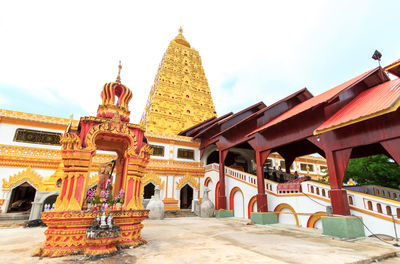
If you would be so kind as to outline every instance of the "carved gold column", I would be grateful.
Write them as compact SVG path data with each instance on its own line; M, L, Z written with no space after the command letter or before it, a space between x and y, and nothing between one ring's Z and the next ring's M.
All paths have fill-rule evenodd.
M66 133L61 138L60 142L62 146L61 154L64 165L64 176L62 180L61 192L60 193L55 204L55 211L80 211L84 202L88 181L92 157L95 152L94 149L82 149L80 138L75 134Z

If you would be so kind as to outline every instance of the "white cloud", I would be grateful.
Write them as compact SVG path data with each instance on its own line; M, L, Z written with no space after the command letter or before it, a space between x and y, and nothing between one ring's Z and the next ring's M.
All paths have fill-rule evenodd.
M2 38L0 45L0 83L17 86L55 101L52 91L65 99L64 103L77 102L90 114L95 114L100 100L100 92L104 83L115 80L118 60L122 60L123 68L121 75L122 80L134 93L130 106L132 121L138 122L143 110L159 64L170 40L176 36L178 27L182 24L185 37L200 53L219 115L234 110L235 106L258 102L260 99L277 100L304 86L303 65L307 59L306 55L307 45L315 45L315 34L321 32L320 24L330 12L325 1L137 1L70 1L61 3L57 1L9 1L1 6L0 31ZM265 86L271 83L271 76L273 84L279 78L291 79L284 82L288 87L280 87L280 93L273 91L265 94ZM235 75L238 79L230 93L227 101L223 95L223 84ZM331 41L327 38L321 41Z

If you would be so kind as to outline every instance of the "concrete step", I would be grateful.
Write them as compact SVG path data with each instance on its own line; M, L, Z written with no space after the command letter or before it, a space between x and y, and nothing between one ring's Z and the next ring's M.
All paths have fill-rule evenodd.
M5 213L0 214L0 221L9 221L24 220L28 220L30 215L30 212L18 212L16 213Z
M179 210L168 210L164 212L164 217L167 218L187 217L193 217L197 216L192 212L191 213L191 209L181 209Z

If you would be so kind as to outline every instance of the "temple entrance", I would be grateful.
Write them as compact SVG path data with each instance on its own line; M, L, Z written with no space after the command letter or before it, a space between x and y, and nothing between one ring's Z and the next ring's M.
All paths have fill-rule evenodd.
M155 185L151 182L147 184L144 188L144 193L143 198L146 199L151 199L151 195L152 196L154 195Z
M11 194L8 208L7 212L9 213L14 212L23 212L30 211L31 207L32 207L32 203L34 200L36 192L36 189L30 184L26 182L24 182L18 186L13 189Z
M191 208L191 206L193 198L193 188L187 184L180 190L180 209L187 209Z

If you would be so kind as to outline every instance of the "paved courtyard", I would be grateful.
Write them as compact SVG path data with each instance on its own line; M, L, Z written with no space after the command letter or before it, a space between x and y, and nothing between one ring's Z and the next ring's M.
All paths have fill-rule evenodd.
M400 249L371 238L366 238L349 241L343 241L323 236L318 230L279 225L270 226L246 225L248 221L240 219L204 219L196 217L189 217L185 218L169 218L162 220L147 220L143 222L145 226L141 236L149 242L145 245L134 249L126 249L119 254L110 258L93 261L89 261L82 255L51 259L46 258L41 259L31 256L44 240L43 232L46 228L8 228L0 229L0 258L4 264L13 263L102 263L106 264L117 263L176 263L180 264L189 263L326 263L369 263L373 260L387 256L393 256ZM390 258L380 263L400 263L399 258Z

